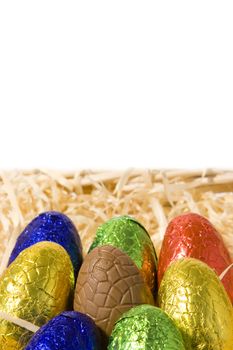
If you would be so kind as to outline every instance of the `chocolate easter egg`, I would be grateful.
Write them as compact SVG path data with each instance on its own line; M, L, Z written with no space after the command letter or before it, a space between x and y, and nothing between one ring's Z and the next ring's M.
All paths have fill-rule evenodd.
M111 245L117 247L128 255L134 262L141 272L145 281L148 285L155 296L157 289L157 256L153 244L147 231L141 224L131 217L127 216L119 216L121 217L116 217L109 220L100 226L97 230L95 238L91 246L89 252L97 246L106 245Z
M180 332L177 328L174 323L164 311L156 307L148 305L142 305L133 308L122 315L115 325L109 341L108 350L129 350L134 349L173 350L185 350L182 337Z
M73 294L74 282L74 275L71 261L67 253L64 248L57 244L52 242L40 242L22 251L2 275L0 279L0 311L27 321L40 327L56 315L70 307L71 298ZM0 349L15 350L20 350L24 348L32 334L29 330L19 326L4 319L0 318Z
M154 304L153 297L149 288L145 283L138 269L132 260L123 252L117 248L110 246L102 246L96 248L90 253L86 257L79 273L76 286L74 304L74 309L90 316L105 335L110 335L114 324L122 314L134 306L142 304Z
M165 273L160 286L158 299L159 305L174 321L176 325L181 331L184 341L187 350L205 349L212 350L229 350L233 348L233 309L229 298L221 282L215 272L204 263L196 259L190 258L183 258L172 263Z
M100 335L98 330L95 324L89 316L85 315L77 312L72 311L68 312L64 312L57 316L51 320L37 331L24 350L81 350L102 350L100 346Z
M13 262L20 252L36 243L43 241L51 241L60 244L66 250L70 257L73 264L75 276L76 277L82 262L82 247L79 235L74 225L70 219L65 215L59 212L52 211L48 211L41 214L35 218L30 222L19 236L17 240L16 244L12 252L9 260L9 264Z
M171 262L183 257L192 257L201 260L214 269L219 276L232 262L228 251L221 236L207 219L197 214L189 213L177 217L170 222L167 228L164 238L160 254L158 268L158 281L160 285L164 273ZM232 302L233 302L233 269L230 269L222 281L227 292Z

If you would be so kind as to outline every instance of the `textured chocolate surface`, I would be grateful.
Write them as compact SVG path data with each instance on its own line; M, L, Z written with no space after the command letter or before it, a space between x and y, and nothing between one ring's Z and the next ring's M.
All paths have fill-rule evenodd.
M70 301L69 298L73 293L74 281L74 274L71 261L67 253L64 248L57 244L52 242L40 242L24 250L5 271L1 277L0 282L0 310L9 314L20 318L30 322L40 327L59 313L67 309ZM31 332L5 320L0 319L0 349L11 350L19 350L24 348L32 334Z
M159 305L175 322L177 326L181 331L185 344L187 350L205 349L212 350L233 350L233 309L229 298L221 282L213 270L204 263L196 259L190 258L185 258L172 263L165 273L159 291Z
M114 324L122 314L134 306L142 304L154 304L154 300L149 288L145 283L138 269L131 259L127 255L117 248L110 246L102 246L94 249L91 253L87 255L80 270L76 286L74 304L74 309L86 314L91 317L105 334L110 335Z
M97 246L110 245L117 247L129 256L140 270L145 281L150 288L155 297L157 294L157 258L153 243L146 229L137 221L133 218L128 216L118 216L120 217L115 217L107 221L98 227L95 238L91 246L89 252Z
M166 231L160 253L158 271L158 281L160 286L163 275L170 263L183 257L190 257L199 259L211 267L219 276L232 262L230 256L221 236L207 219L195 213L186 213L188 214L181 215L172 220L169 224ZM222 281L222 282L232 302L233 302L233 269L230 269Z
M120 318L115 325L109 341L108 350L143 350L141 349L148 350L185 350L181 334L173 322L164 311L156 307L149 305L141 305L131 309Z

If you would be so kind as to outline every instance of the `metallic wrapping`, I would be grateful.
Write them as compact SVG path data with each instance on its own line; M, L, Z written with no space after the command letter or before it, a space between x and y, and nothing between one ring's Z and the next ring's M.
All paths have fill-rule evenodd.
M145 281L155 296L157 289L157 256L152 242L149 235L143 226L134 219L127 216L122 216L120 217L116 217L109 220L103 224L97 229L96 236L89 250L89 252L98 246L105 245L111 245L120 249L128 255L134 262L141 272Z
M182 337L180 332L176 327L173 321L168 317L164 311L156 307L148 305L141 305L134 308L123 314L123 315L115 325L109 341L108 350L142 350L140 349L149 350L153 349L164 350L185 350Z
M42 326L52 318L69 307L73 295L74 281L74 277L73 268L69 257L65 250L58 244L51 242L40 242L24 250L6 270L1 277L0 282L0 310L9 314L25 320L38 326ZM15 350L20 350L24 348L32 334L31 332L21 327L0 318L0 349Z
M69 218L65 215L59 212L53 211L49 211L41 214L35 218L30 222L19 236L17 240L16 244L12 252L9 260L9 264L13 262L20 252L36 243L43 241L49 241L57 243L61 245L66 250L70 257L73 265L74 269L75 276L77 276L79 270L82 263L82 246L80 238L75 226Z
M209 221L205 218L195 213L188 213L175 217L169 224L166 231L160 253L158 268L158 284L160 285L163 275L170 263L182 257L190 257L198 259L204 262L213 269L219 276L232 262L230 256L221 236ZM222 281L222 282L233 304L233 269L226 274Z
M71 350L85 349L86 350L102 350L100 347L100 336L99 331L92 319L86 315L72 311L64 312L51 320L45 325L38 330L24 350Z
M229 350L233 349L233 309L229 298L222 284L214 271L201 261L191 258L185 258L172 263L165 273L160 286L158 299L159 305L175 322L177 326L181 331L184 341L187 350L205 349L212 350Z

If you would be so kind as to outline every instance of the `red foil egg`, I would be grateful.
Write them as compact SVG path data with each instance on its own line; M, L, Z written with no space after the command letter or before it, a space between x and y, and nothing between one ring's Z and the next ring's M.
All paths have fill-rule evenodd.
M189 213L187 214L181 215L173 219L169 224L166 231L160 253L158 268L158 284L160 285L164 273L170 264L175 260L185 257L190 257L198 259L209 265L219 275L232 263L230 255L226 247L220 234L206 218L194 213ZM222 280L222 282L233 304L233 269L230 269L226 274Z

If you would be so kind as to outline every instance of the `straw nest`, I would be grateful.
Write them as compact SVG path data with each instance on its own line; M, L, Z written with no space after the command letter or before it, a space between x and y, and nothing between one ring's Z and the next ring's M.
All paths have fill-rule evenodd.
M73 221L77 227L82 240L85 254L89 248L98 225L102 223L113 216L127 214L133 216L143 224L150 234L158 254L159 252L164 233L169 220L182 213L190 211L206 216L220 232L233 258L233 172L215 170L197 171L178 171L140 170L130 169L124 172L112 171L80 171L69 173L39 170L25 172L21 171L0 172L0 227L1 237L0 244L1 272L5 267L18 235L28 222L41 212L49 210L56 210L67 214Z

